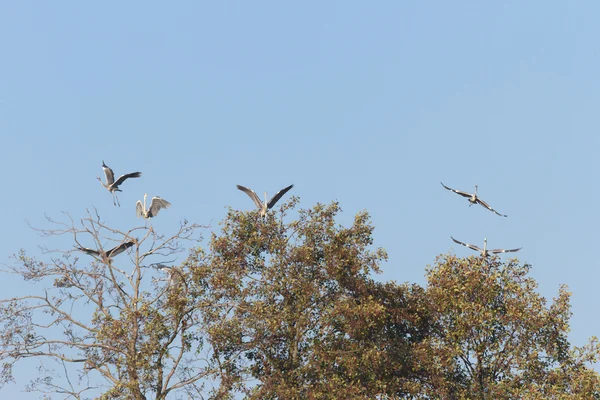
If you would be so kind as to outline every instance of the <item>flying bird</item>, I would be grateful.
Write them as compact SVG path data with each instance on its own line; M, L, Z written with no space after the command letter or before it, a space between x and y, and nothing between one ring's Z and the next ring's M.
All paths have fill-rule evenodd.
M142 217L145 219L153 218L157 215L161 209L170 207L171 203L159 197L153 197L151 201L150 207L146 210L146 202L147 194L144 194L144 200L143 205L140 200L137 201L136 206L136 217Z
M105 255L109 259L123 252L134 245L136 243L133 241L128 242L124 242L107 251L101 251L83 247L78 247L78 251L79 250L89 255L100 256Z
M101 177L96 177L100 182L113 196L113 204L116 205L118 204L120 206L116 192L120 192L119 186L128 178L138 178L141 176L141 172L135 172L127 174L120 176L115 182L114 177L114 173L112 169L106 165L103 160L102 165L106 178L106 183L102 182Z
M440 182L444 188L460 195L467 198L470 203L470 206L474 204L479 204L484 207L498 215L503 217L507 217L507 215L501 214L495 210L488 204L484 201L477 197L477 190L479 186L475 185L475 193L472 194L451 188L446 186Z
M456 243L464 246L476 251L480 252L480 253L483 257L487 257L492 254L504 253L511 252L516 252L520 250L522 248L504 250L506 249L498 249L488 250L487 247L487 238L484 238L484 245L483 249L471 244L461 242L451 237L452 240Z
M252 190L241 185L237 185L238 189L244 192L253 200L257 207L260 212L260 217L265 217L268 210L272 208L286 192L287 192L294 186L293 184L276 193L267 203L267 192L264 193L265 199L264 204L260 199L256 193Z

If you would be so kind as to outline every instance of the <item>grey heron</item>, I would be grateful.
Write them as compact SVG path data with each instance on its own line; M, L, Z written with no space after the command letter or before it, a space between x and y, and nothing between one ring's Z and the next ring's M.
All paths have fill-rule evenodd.
M487 247L487 238L484 238L484 245L483 249L482 249L477 246L470 244L461 242L451 237L452 240L456 243L464 246L476 251L480 252L480 253L483 257L487 257L492 254L504 253L511 252L516 252L520 250L522 248L512 249L498 249L488 250Z
M164 264L159 264L157 269L166 274L166 278L155 279L158 281L167 281L167 286L170 291L176 291L183 290L187 291L188 287L185 277L182 270L176 267L165 266ZM185 293L184 291L179 293Z
M258 196L254 191L250 189L240 185L236 185L238 189L244 192L253 200L257 207L260 213L260 216L264 218L268 210L272 208L283 195L291 189L294 185L293 184L276 193L267 203L267 192L264 193L265 199L263 203Z
M106 183L102 182L101 177L96 177L100 182L113 196L113 204L117 205L121 206L115 192L120 191L119 187L126 179L131 178L138 178L141 176L141 172L136 172L125 174L121 176L115 181L114 176L113 170L109 167L102 160L102 167L104 171L106 179Z
M135 243L133 240L128 242L124 242L107 251L101 251L83 247L78 247L77 249L89 255L100 256L104 255L109 259L123 252L134 245Z
M174 267L169 267L164 265L157 269L168 275L169 286L170 285L178 286L182 283L186 283L183 280L182 272L178 269Z
M136 217L142 217L145 219L153 218L158 214L161 209L170 207L171 203L159 197L153 197L149 209L146 208L146 202L147 194L144 194L144 199L143 203L139 200L137 201L136 206Z
M477 190L479 186L475 185L475 191L473 194L454 189L446 186L440 182L443 187L448 190L467 198L470 203L470 206L474 204L479 204L484 207L498 215L503 217L507 217L507 215L501 214L495 210L488 204L477 196Z

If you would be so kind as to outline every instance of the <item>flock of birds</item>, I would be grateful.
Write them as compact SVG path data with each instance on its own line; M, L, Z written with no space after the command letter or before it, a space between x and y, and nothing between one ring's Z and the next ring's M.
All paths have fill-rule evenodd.
M499 216L506 217L508 216L500 213L494 209L487 203L481 199L477 195L477 190L479 186L475 185L475 192L471 194L463 191L451 188L447 186L440 182L444 188L468 199L470 206L478 204ZM495 254L519 251L522 248L510 249L493 249L491 250L487 249L487 238L484 238L484 244L483 248L470 244L459 241L451 237L452 240L456 243L462 245L480 253L482 257L487 257L491 255L491 254Z
M97 177L100 182L113 196L113 205L120 206L117 193L123 191L119 188L128 178L137 178L141 177L142 173L138 172L129 173L122 175L116 180L113 170L102 161L102 166L107 182L103 182L101 178ZM267 193L265 192L265 199L263 203L258 195L252 190L237 184L237 188L247 194L254 202L259 212L260 217L264 218L269 210L294 186L290 185L277 192L268 202L267 199ZM144 194L143 203L139 199L136 204L136 217L142 217L146 220L157 216L161 209L165 209L170 207L171 203L157 196L153 197L149 207L147 207L147 194ZM82 247L78 247L79 250L87 254L99 257L105 256L109 259L123 252L134 245L135 241L128 241L120 244L108 250L98 250Z
M142 176L141 172L135 172L122 175L116 180L113 170L102 161L102 166L107 182L103 182L100 177L97 178L100 182L113 196L113 205L120 206L117 193L123 191L119 188L128 178L138 178ZM290 185L277 192L271 199L267 201L267 193L265 192L264 203L254 191L241 185L237 185L237 189L247 194L254 202L261 218L265 217L267 213L294 185ZM147 207L147 194L144 194L143 201L138 200L136 204L136 217L141 217L145 219L155 218L162 209L170 208L171 203L157 196L153 197L149 207ZM128 241L120 244L106 251L93 249L82 247L78 247L79 250L93 256L111 258L123 252L134 245L135 241ZM459 195L468 199L470 206L478 204L499 216L504 217L508 216L500 213L494 209L486 202L477 196L478 185L475 185L475 193L469 193L459 190L451 188L441 183L444 188ZM512 249L487 249L487 238L484 238L484 244L483 248L467 243L462 242L451 237L454 242L478 252L484 257L495 254L519 251L522 248Z

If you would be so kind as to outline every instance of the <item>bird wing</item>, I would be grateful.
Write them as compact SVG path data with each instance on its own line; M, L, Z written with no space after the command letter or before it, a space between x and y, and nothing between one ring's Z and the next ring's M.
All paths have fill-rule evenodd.
M454 189L451 188L446 186L441 182L440 182L443 187L448 190L458 194L464 197L472 197L472 194L458 190Z
M114 182L114 174L113 170L104 163L104 160L102 163L102 167L105 174L106 180L106 184L109 186L113 184Z
M136 217L140 218L143 214L143 205L141 201L139 199L136 204Z
M129 241L131 242L124 242L107 251L106 253L109 259L123 252L127 249L131 247L135 244L133 241Z
M489 250L487 251L494 254L503 253L512 252L516 252L523 248L518 248L516 249L499 249Z
M96 250L95 250L88 248L81 247L77 247L77 249L89 255L94 255L98 256L99 254L100 253Z
M507 215L501 214L495 210L488 204L486 202L479 198L476 199L477 203L478 203L489 210L500 216L507 217Z
M466 243L461 242L457 240L452 237L450 238L456 243L464 246L476 251L482 252L482 249L474 245Z
M160 209L170 207L171 203L159 197L153 197L151 203L149 210L149 217L153 217L157 215L158 214Z
M275 205L280 198L294 186L293 184L283 189L278 192L271 198L267 204L267 208L270 209Z
M133 172L135 173L131 173L120 176L117 181L113 184L113 187L116 188L123 183L126 179L131 178L138 178L141 176L141 172Z
M242 191L246 193L254 202L258 208L258 209L262 209L263 205L259 197L258 196L254 191L250 189L240 185L236 185L237 188Z

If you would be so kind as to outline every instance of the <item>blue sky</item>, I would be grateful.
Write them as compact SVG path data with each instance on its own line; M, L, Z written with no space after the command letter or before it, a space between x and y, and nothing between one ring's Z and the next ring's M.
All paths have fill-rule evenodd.
M378 279L424 283L425 267L440 253L472 254L451 242L449 236L481 246L486 236L490 247L522 248L518 259L530 263L541 293L550 300L564 282L573 293L572 342L580 346L600 331L598 317L600 265L595 252L599 242L600 99L599 4L588 0L572 4L556 2L450 2L384 1L368 4L356 1L287 3L275 2L154 2L98 3L21 1L0 4L0 123L3 177L1 263L11 263L9 256L22 248L39 255L38 245L65 249L72 244L65 238L41 239L24 221L46 228L44 214L59 219L64 211L79 219L95 205L107 223L125 229L139 225L134 212L135 202L145 194L162 196L174 205L155 221L155 228L174 229L183 218L217 228L228 207L250 209L253 203L234 187L238 183L271 194L292 182L303 207L338 200L345 212L339 222L349 223L356 212L367 209L373 217L376 245L386 248L390 257ZM120 208L113 207L110 195L96 180L103 159L118 174L142 170L143 178L124 183ZM478 183L480 196L508 218L498 217L441 188L440 183L471 192ZM33 290L15 277L2 277L0 291L4 298ZM1 389L3 395L19 393L26 381Z

